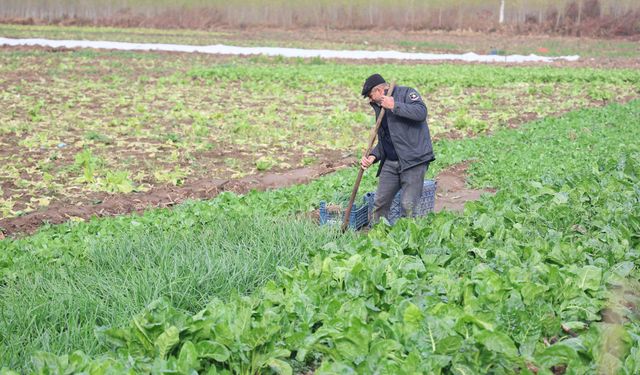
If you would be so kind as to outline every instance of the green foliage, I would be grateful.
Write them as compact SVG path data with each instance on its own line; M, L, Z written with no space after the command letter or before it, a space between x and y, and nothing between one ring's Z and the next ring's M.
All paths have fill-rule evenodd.
M454 127L459 130L471 131L473 133L480 133L486 131L489 127L486 121L481 120L473 118L468 114L466 110L460 110L455 114L454 123Z
M553 88L547 84L588 82L591 86L606 83L640 83L640 77L637 72L630 70L571 69L567 70L550 67L516 67L464 65L411 66L394 64L385 64L378 67L378 71L385 77L402 77L403 82L408 82L417 87L482 87L487 88L503 86L510 83L525 82L530 84L543 83L548 85L541 88L542 93L548 93ZM239 63L220 64L212 67L195 67L186 73L189 77L213 80L238 80L242 78L254 84L268 84L268 80L274 79L288 87L295 88L308 84L317 84L318 76L329 78L332 85L346 85L356 93L362 84L362 77L366 77L371 68L366 65L348 65L333 63L322 65L311 65L304 63L292 63L288 61L277 63L271 62L251 64Z
M160 298L181 311L198 312L214 297L227 298L231 295L249 293L273 278L278 267L292 267L306 259L331 241L348 241L352 238L324 228L320 231L314 223L288 218L276 218L257 211L251 214L229 211L230 206L220 207L191 203L168 210L151 211L142 216L121 217L52 227L34 236L14 241L0 240L0 364L25 370L31 362L30 357L38 351L70 352L76 349L95 355L121 340L110 326L122 326L153 301ZM144 347L162 357L175 352L182 326L176 322L159 328L157 333L144 339ZM225 349L214 343L196 345L207 349L205 357L224 362ZM155 325L138 318L134 324L146 329ZM114 335L99 341L95 335L106 330ZM56 359L56 363L71 363L71 356L68 361Z
M608 101L612 99L612 96L610 92L606 88L599 85L596 86L592 86L588 88L588 96L594 100Z
M164 183L169 183L175 186L179 186L183 184L187 176L188 170L177 166L170 170L159 170L154 173L154 178L158 181Z
M42 121L42 118L41 113L45 103L42 99L40 99L28 110L29 120L36 123Z
M565 365L572 373L590 373L603 366L614 366L632 374L635 368L630 355L639 345L640 321L633 310L623 310L624 324L617 326L615 336L603 334L611 324L602 322L598 312L607 304L607 288L637 281L640 262L638 231L640 227L637 189L640 183L640 154L622 152L619 156L600 158L599 168L587 173L557 178L546 185L547 193L539 194L539 188L523 180L492 198L468 205L463 216L445 213L416 221L401 220L395 227L378 226L368 235L337 246L331 255L317 257L290 270L283 269L279 280L269 282L251 297L234 297L224 302L215 299L195 315L183 313L162 300L153 303L125 327L105 329L99 334L112 345L111 355L88 361L86 367L114 360L120 367L145 372L158 368L176 371L187 368L203 371L251 374L269 369L282 373L291 373L291 361L305 362L321 357L316 373L435 373L451 371L509 373L532 365L549 374L552 366ZM561 330L562 322L583 321L589 328L574 337ZM632 262L635 266L628 278L621 278L610 272L621 262ZM578 251L572 262L558 262L554 253L559 247ZM553 200L559 191L567 191L568 212ZM566 226L566 221L585 223L585 233L575 233ZM603 233L596 223L607 219L612 232ZM598 201L582 199L594 191L600 192ZM42 368L63 371L68 368L56 363ZM537 286L541 288L532 299L531 290ZM625 251L608 251L620 244ZM552 336L558 342L544 344ZM617 337L613 344L606 344L611 337ZM588 217L594 225L583 222Z
M125 171L108 171L103 181L100 181L99 183L104 191L115 193L131 193L134 189L134 185L129 176L129 172Z
M76 166L82 169L83 173L81 177L81 181L85 183L90 183L94 182L94 176L96 167L100 163L99 159L94 156L90 148L85 148L80 152L75 155L75 166Z
M114 143L112 139L102 134L95 131L90 131L85 134L85 139L96 142L106 144L112 144Z
M131 193L135 189L134 185L129 176L129 172L125 171L106 171L98 172L99 167L103 165L103 160L95 156L90 148L86 148L75 155L75 162L74 166L82 170L82 176L77 179L94 189L114 193Z
M261 156L263 157L258 158L255 163L257 170L261 171L265 171L270 169L277 164L277 162L274 158L266 156Z
M109 324L97 332L109 350L97 357L76 352L74 358L41 354L34 363L36 372L86 371L104 366L122 372L193 371L219 373L291 372L295 368L314 368L316 373L440 373L511 373L535 367L548 374L552 366L565 365L571 373L592 373L600 369L619 369L627 373L636 373L640 331L640 321L634 308L640 300L637 294L640 262L640 149L635 141L639 128L631 125L640 117L640 101L623 106L613 105L601 111L586 110L532 124L518 131L500 131L489 137L437 143L439 159L449 163L476 158L471 170L474 185L501 187L496 195L466 205L463 216L445 212L419 220L400 220L393 228L380 224L367 235L321 245L300 239L293 247L306 246L312 257L292 268L281 268L277 277L247 296L231 294L224 301L214 297L199 313L185 311L175 299L159 298L126 324ZM83 250L70 257L68 245L99 235L99 242L122 227L170 229L185 234L196 225L210 226L212 217L244 218L264 214L290 213L305 209L334 189L348 190L354 170L323 178L306 186L241 196L225 193L208 202L181 205L175 214L155 210L140 217L128 217L57 226L20 241L2 241L2 280L32 280L33 265L62 264L96 256ZM603 322L602 310L616 308L620 324ZM251 233L232 222L227 233ZM142 232L128 232L125 237L147 241ZM191 295L173 284L171 289L185 296ZM6 307L19 307L17 296ZM257 254L269 248L255 245ZM363 184L370 184L373 176L368 174ZM316 232L308 227L305 237ZM25 288L17 288L22 299ZM205 299L216 293L202 293Z

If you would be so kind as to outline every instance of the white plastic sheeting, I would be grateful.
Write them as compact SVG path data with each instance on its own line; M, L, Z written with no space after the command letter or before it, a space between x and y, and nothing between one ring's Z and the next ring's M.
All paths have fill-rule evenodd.
M454 60L470 62L505 63L538 62L552 62L558 60L575 61L579 59L578 55L570 56L550 57L534 55L479 55L474 53L456 54L439 54L390 51L342 50L310 49L267 47L244 47L221 45L198 46L190 45L143 43L75 40L21 39L4 38L0 36L0 45L19 46L39 46L57 48L86 48L137 51L161 51L184 52L195 52L211 54L236 55L259 55L293 57L312 58L371 59L424 60Z

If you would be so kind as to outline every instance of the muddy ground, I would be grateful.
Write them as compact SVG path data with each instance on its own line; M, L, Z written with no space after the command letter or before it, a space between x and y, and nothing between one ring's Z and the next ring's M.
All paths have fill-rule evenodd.
M444 210L455 211L460 212L464 210L464 205L467 201L478 200L482 194L493 194L497 191L494 189L470 189L466 183L467 170L469 166L469 162L465 162L453 165L446 169L440 172L436 178L437 183L435 205L435 211L438 212Z

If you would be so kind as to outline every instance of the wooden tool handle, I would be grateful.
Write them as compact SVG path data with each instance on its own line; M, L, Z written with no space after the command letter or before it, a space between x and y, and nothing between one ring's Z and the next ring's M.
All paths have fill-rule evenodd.
M345 216L343 224L341 229L343 233L346 231L349 225L351 211L363 176L364 169L360 166L358 175L348 204L345 212ZM385 114L385 108L382 108L377 118L375 126L372 130L369 139L368 147L364 155L367 156L370 154L376 139L378 130L381 124L382 119ZM392 82L386 96L392 96L395 86L395 82Z

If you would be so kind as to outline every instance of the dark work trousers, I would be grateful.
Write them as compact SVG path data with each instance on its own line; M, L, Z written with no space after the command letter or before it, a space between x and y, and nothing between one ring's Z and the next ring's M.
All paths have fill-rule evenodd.
M386 160L383 165L379 177L379 182L375 196L373 216L373 221L378 222L382 216L388 219L388 217L392 202L398 191L402 188L403 190L400 200L401 205L407 217L414 217L414 209L420 198L423 189L424 177L429 165L428 161L408 169L402 172L398 161L394 161Z

